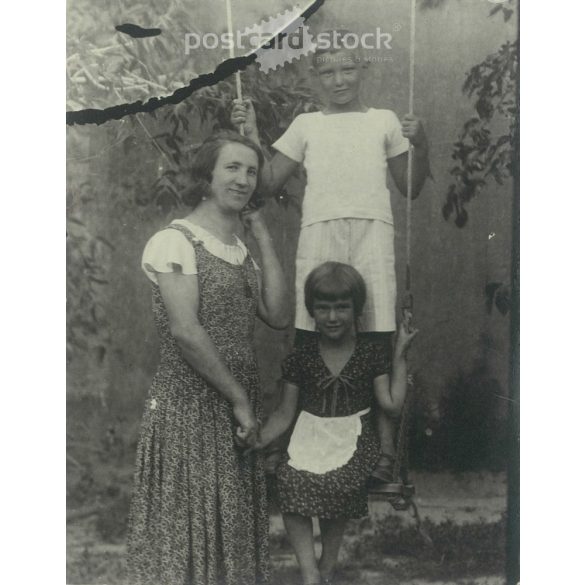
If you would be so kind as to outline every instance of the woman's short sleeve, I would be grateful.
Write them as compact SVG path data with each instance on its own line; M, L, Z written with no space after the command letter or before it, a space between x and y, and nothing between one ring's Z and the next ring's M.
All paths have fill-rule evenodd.
M156 233L147 243L142 256L142 268L146 275L152 282L157 283L156 274L161 273L168 273L175 272L190 275L197 274L196 258L193 246L185 236L179 231L175 229L166 229Z
M388 348L378 344L372 344L371 349L371 368L372 378L375 378L384 374L390 374L391 366L389 362Z
M302 374L303 370L301 366L301 362L299 354L297 351L293 351L282 363L282 378L284 382L288 382L300 387L302 384Z

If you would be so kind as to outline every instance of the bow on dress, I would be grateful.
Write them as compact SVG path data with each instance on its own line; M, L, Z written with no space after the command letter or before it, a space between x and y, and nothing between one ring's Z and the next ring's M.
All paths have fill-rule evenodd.
M349 394L350 390L355 390L354 379L341 373L338 375L329 374L317 382L317 387L323 392L322 413L325 414L326 410L328 390L331 388L331 399L330 416L335 418L340 394L342 391L346 402L346 407L349 411Z

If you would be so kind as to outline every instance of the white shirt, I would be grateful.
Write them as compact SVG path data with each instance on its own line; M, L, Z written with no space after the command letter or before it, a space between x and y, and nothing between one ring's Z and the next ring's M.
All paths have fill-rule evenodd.
M273 147L296 162L303 163L307 172L307 183L302 209L302 227L318 222L344 218L376 219L393 224L389 190L387 184L387 160L408 151L409 141L402 135L400 122L393 111L370 108L365 112L352 112L326 115L321 112L302 114L296 117L281 138L274 143Z
M181 231L173 229L163 229L150 238L146 245L143 253L141 265L144 272L151 282L157 283L157 273L163 273L177 272L187 275L198 274L196 259L193 246ZM231 245L224 243L205 229L184 219L176 219L171 224L185 226L203 245L209 252L232 264L239 265L243 264L248 254L247 246L234 235L235 244ZM256 263L252 258L255 269L260 270Z

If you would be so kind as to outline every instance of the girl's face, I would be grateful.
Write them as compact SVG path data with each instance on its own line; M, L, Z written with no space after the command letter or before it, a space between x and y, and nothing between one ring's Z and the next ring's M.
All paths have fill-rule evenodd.
M212 180L210 185L212 194L212 199L222 210L239 212L245 207L257 186L258 174L258 158L256 153L249 147L239 143L232 142L223 146L219 152L215 166L212 172Z
M341 341L355 335L355 316L352 298L329 301L325 300L315 299L313 306L313 314L317 330L322 335L332 341Z
M362 76L362 66L360 62L356 61L356 56L350 51L344 49L331 53L325 53L319 57L319 61L315 66L320 85L330 106L347 106L355 102L359 101L359 92Z

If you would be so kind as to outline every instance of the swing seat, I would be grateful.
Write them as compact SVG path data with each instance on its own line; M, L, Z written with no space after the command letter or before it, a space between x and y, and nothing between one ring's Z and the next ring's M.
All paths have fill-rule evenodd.
M412 497L415 492L415 488L413 484L406 484L399 482L393 483L381 483L372 485L369 489L369 494L380 495L402 495L408 497Z
M392 483L376 483L369 488L369 494L374 495L380 495L387 496L389 501L395 510L400 511L406 510L410 507L412 497L415 492L415 488L413 484L397 482Z

